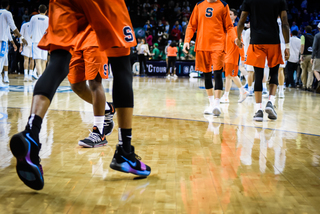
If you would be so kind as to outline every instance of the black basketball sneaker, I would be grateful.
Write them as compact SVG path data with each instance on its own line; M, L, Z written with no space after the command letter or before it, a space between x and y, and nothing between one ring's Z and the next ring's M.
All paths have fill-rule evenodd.
M265 110L268 115L268 118L272 120L276 120L277 118L277 114L275 110L274 111L274 107L271 101L268 101L266 106Z
M95 126L94 126L92 131L87 138L84 139L79 141L78 144L79 145L88 148L92 148L97 147L104 146L108 143L104 134L102 135L99 131L99 129Z
M109 136L112 132L114 128L114 123L113 118L115 113L115 109L113 105L113 103L109 103L108 101L108 104L110 108L110 110L105 110L104 128L104 134L107 136Z
M139 176L146 177L151 174L151 168L143 163L138 155L135 154L133 145L132 147L131 145L131 153L126 153L128 152L124 151L123 147L119 145L117 145L116 150L114 156L110 165L110 169L111 168L115 170L127 173L131 173Z
M42 167L40 163L39 152L41 148L41 144L33 137L30 131L26 130L14 135L13 136L10 141L10 148L13 154L17 160L16 170L19 177L27 186L35 190L40 190L43 188L44 184L43 172Z
M258 110L255 114L253 118L253 120L261 122L263 121L263 111L262 110Z

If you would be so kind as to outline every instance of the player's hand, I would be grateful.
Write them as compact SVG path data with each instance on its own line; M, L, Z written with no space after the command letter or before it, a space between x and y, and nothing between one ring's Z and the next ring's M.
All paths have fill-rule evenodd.
M20 54L21 53L23 49L23 46L21 42L19 50Z
M285 51L285 59L287 62L288 58L289 60L290 54L289 48L286 48Z
M18 51L17 50L17 46L14 44L13 43L14 52Z
M235 44L241 49L244 45L242 42L242 41L237 38L235 40Z
M28 44L28 43L24 37L22 40L23 45L27 46Z
M312 60L311 58L310 63L313 64L313 59Z
M187 54L188 52L189 51L186 51L190 49L190 47L189 43L184 43L183 48L183 52Z

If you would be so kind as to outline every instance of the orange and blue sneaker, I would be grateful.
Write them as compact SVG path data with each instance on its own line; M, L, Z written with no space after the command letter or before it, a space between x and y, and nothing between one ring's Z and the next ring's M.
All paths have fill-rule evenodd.
M32 135L30 131L26 130L14 135L13 136L10 141L10 148L13 154L17 160L16 170L19 177L27 186L35 190L40 190L43 188L44 184L43 172L42 167L40 163L39 152L41 148L41 144Z
M131 173L139 176L146 177L151 174L151 168L142 162L140 157L139 156L135 154L133 145L132 147L131 145L131 152L129 153L126 152L121 145L117 145L116 150L114 156L110 165L110 169L111 168L115 170L127 173Z
M108 143L104 134L103 133L102 135L97 127L98 126L94 126L92 131L87 138L84 139L79 141L78 144L79 145L88 148L92 148L104 146Z

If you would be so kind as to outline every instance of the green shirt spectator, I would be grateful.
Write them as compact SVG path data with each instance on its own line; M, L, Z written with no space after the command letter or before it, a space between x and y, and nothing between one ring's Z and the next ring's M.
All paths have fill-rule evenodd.
M195 58L195 54L196 54L194 50L195 46L193 44L190 48L189 52L189 56L190 54L193 58L194 59Z
M154 46L154 48L152 52L152 59L155 60L160 60L160 50L158 48L158 43L155 43Z
M179 51L179 58L183 60L185 59L185 53L183 51L183 44L185 43L180 43L178 53Z

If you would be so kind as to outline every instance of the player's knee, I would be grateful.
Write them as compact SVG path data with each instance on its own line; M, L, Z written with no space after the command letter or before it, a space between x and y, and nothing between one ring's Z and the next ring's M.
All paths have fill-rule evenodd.
M71 89L77 94L78 94L85 90L86 86L87 87L85 82L81 82L79 83L69 84L71 85Z
M115 107L118 108L133 108L133 91L132 86L133 74L131 70L130 57L128 56L124 56L122 57L109 57L109 61L111 65L113 73L113 102Z
M279 65L272 68L270 68L270 72L269 76L270 74L270 79L269 84L273 84L278 85L278 76L279 66Z
M214 71L215 86L215 90L222 90L223 88L222 74L222 70L223 69Z
M204 73L205 81L205 89L211 89L213 88L212 77L212 72L208 72L210 73Z
M263 86L262 82L264 77L264 73L263 68L256 68L255 66L255 81L254 90L257 92L262 92Z

